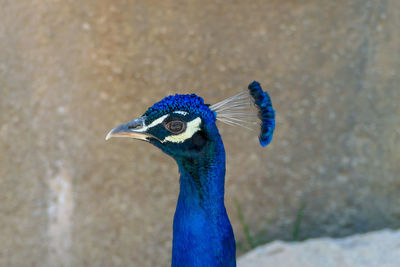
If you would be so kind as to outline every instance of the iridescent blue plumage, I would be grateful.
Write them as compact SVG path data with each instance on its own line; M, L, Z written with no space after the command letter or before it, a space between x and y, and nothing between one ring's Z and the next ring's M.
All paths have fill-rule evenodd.
M156 103L145 112L144 116L147 116L150 121L151 121L163 115L177 110L189 112L189 113L200 116L206 121L209 122L214 123L216 118L215 112L211 111L208 107L204 102L203 98L200 97L194 94L178 94L172 95L166 97L160 101Z
M149 141L174 158L177 162L180 174L180 190L173 225L173 233L172 266L176 267L181 266L195 267L200 266L225 266L230 267L236 266L236 251L234 235L224 204L225 158L225 150L220 135L216 126L216 114L205 104L203 99L193 94L189 95L177 95L167 97L156 103L144 113L148 124L167 114L176 114L173 116L183 116L180 112L187 112L183 119L190 122L196 118L201 118L201 131L181 143L163 142L152 140ZM156 127L150 133L162 138L166 135L162 125Z
M117 127L110 131L106 138L115 137L129 137L147 141L159 148L164 152L174 158L177 163L180 174L180 191L174 217L173 230L172 267L180 266L195 267L205 266L212 267L236 267L236 248L234 234L224 204L225 162L225 152L223 143L216 124L217 119L236 126L242 120L237 116L249 116L242 113L243 105L252 106L249 95L244 93L211 106L205 104L203 99L193 94L189 95L177 95L169 96L156 103L145 112L143 116ZM262 122L261 126L260 143L264 146L271 142L274 126L274 113L268 93L262 91L258 82L254 82L248 86L253 101L258 108L258 115Z
M260 144L264 147L268 145L272 141L273 134L275 127L275 113L271 101L270 97L268 93L262 90L261 85L257 81L253 81L248 87L251 95L254 100L254 102L258 109L258 117L262 122L261 127L261 131L259 137Z

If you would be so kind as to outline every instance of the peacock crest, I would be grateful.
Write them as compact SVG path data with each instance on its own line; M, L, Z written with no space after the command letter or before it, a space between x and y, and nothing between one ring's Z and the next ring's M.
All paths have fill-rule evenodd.
M210 109L216 113L218 120L229 125L238 126L252 130L256 128L260 128L259 140L261 145L264 146L268 145L272 139L275 126L275 114L269 94L262 90L261 86L257 81L253 81L248 87L248 90L226 99L210 106Z

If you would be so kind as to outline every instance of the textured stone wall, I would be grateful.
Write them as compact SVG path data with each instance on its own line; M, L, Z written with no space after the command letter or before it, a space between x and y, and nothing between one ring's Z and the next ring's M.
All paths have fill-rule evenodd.
M178 172L174 161L147 143L130 140L104 140L105 135L112 127L142 114L149 105L172 93L194 92L212 104L242 90L255 78L270 92L277 115L277 130L272 144L264 149L259 146L254 132L224 125L220 126L227 153L227 178L226 203L238 241L246 243L233 200L239 202L249 229L258 240L291 239L296 215L303 204L305 209L298 237L338 236L388 227L400 227L400 2L396 0L378 1L355 0L351 1L142 1L118 0L63 1L49 0L1 0L0 8L0 266L168 266L170 258L173 213L178 192Z

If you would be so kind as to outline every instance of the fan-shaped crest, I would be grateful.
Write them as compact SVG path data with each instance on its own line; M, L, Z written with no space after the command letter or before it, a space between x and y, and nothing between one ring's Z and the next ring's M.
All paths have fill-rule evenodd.
M255 81L249 85L247 90L210 106L210 109L216 112L218 120L227 124L235 126L240 126L249 129L256 129L260 131L259 138L260 144L264 146L268 145L272 139L275 126L275 114L270 97L267 92L263 91L260 84Z

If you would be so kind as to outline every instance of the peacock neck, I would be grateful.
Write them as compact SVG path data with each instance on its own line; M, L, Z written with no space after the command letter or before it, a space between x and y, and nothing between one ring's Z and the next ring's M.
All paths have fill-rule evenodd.
M180 192L174 218L173 241L172 266L235 266L235 243L231 225L225 209L224 200L225 160L225 152L222 142L219 138L216 142L208 142L204 148L202 155L196 157L184 158L177 160L181 176L180 179Z
M180 192L179 199L186 202L188 204L202 207L205 209L218 206L224 206L224 194L225 172L225 153L222 142L219 144L208 144L204 151L204 154L198 157L181 159L178 163L180 174Z

